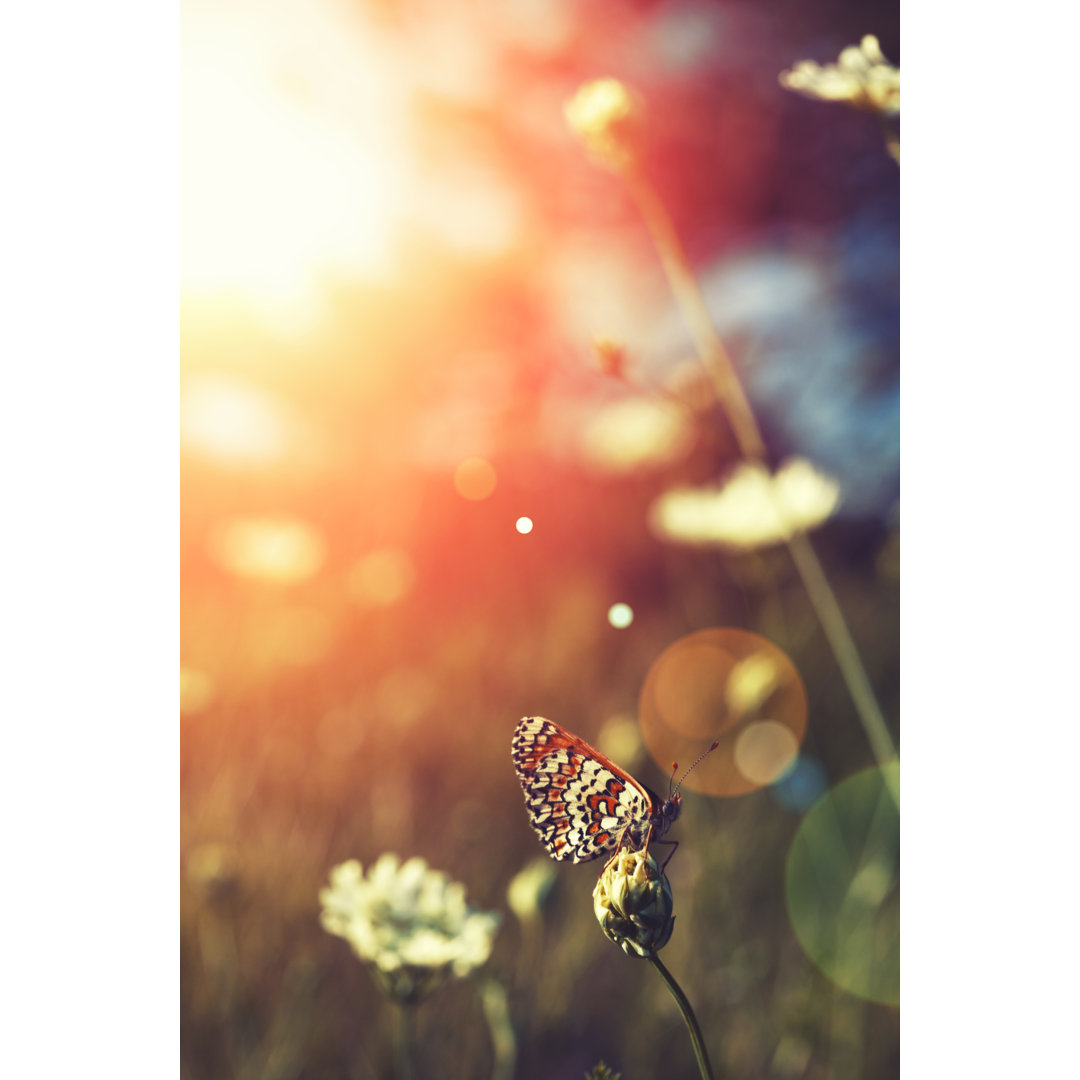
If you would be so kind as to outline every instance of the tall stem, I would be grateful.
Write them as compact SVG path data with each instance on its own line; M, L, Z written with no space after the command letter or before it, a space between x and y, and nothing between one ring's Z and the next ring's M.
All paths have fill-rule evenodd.
M881 710L837 600L808 537L803 533L795 533L787 542L787 546L841 671L879 766L883 766L897 759L897 752ZM882 769L882 777L895 803L899 807L899 782L894 770Z
M712 380L718 397L728 416L741 451L751 461L763 460L765 451L763 439L729 355L714 327L698 283L666 208L652 186L638 169L631 167L623 175L653 238L673 292L685 318L699 354Z
M653 238L674 295L729 421L742 455L750 462L762 461L766 453L761 433L732 361L716 331L696 277L665 206L641 170L631 164L622 174ZM897 759L897 754L880 707L836 597L806 534L796 532L787 542L788 550L833 652L873 752L880 766ZM890 774L888 783L890 792L898 802L899 793Z
M688 1029L699 1070L703 1080L714 1080L714 1076L700 1029L691 1006L681 988L656 954L650 954L649 960L661 975L678 1006Z

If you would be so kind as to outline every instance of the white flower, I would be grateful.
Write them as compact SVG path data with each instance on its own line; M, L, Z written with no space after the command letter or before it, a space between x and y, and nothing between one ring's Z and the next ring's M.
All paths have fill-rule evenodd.
M791 459L773 476L763 465L746 463L739 466L721 487L687 488L673 490L659 497L650 508L650 524L660 538L685 543L752 548L784 542L794 534L817 526L832 514L840 500L839 486L835 481L816 471L810 463L801 459Z
M866 35L858 46L850 46L842 51L836 64L821 65L809 60L797 62L792 70L781 73L779 80L782 86L812 98L846 102L858 108L888 116L898 115L900 111L900 72L883 56L876 36Z
M329 932L347 939L360 959L370 964L383 988L400 1001L415 1001L436 987L448 975L462 977L488 960L499 918L496 914L474 910L466 903L464 886L429 868L423 859L415 857L402 864L397 854L383 854L364 877L360 863L354 859L332 868L329 887L320 891L322 926Z
M615 170L623 168L633 160L632 133L640 114L640 106L624 84L614 78L603 78L584 84L564 107L564 114L568 125L580 138L591 156L601 164Z

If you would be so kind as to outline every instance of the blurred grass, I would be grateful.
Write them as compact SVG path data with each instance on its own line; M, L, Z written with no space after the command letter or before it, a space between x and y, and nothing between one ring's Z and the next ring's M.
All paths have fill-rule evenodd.
M519 1077L579 1075L601 1057L628 1076L694 1074L681 1023L655 974L610 946L594 923L590 899L596 867L562 866L544 911L542 959L533 970L518 969L522 933L504 898L511 876L539 852L510 763L509 737L519 715L542 711L594 739L602 718L635 709L635 695L651 658L685 626L660 603L637 603L633 629L614 632L603 620L588 582L563 575L520 587L533 595L500 620L493 612L462 614L460 628L396 626L391 617L367 629L374 647L354 665L348 647L332 662L230 694L183 721L182 896L183 1057L188 1076L389 1076L387 1009L367 974L344 946L319 928L317 894L333 864L353 856L368 864L385 849L422 856L467 884L471 901L505 916L487 971L510 988L510 1009L520 1044ZM676 899L677 930L663 957L692 998L717 1068L728 1076L783 1075L770 1066L784 1039L806 1049L807 1067L794 1075L889 1075L895 1068L899 1022L895 1011L849 999L814 968L793 939L783 904L783 859L800 817L761 791L732 801L689 795L674 834L682 844L669 869ZM744 595L739 622L766 633L793 657L807 685L811 720L807 745L834 781L869 761L868 750L804 600L789 574L765 603ZM857 560L841 525L821 545L889 715L897 713L897 586L875 574L873 559L887 538L860 536ZM456 983L439 991L420 1011L421 1075L490 1076L491 1051L475 987ZM400 654L436 688L428 709L404 731L378 702L377 681ZM698 625L731 624L723 590L702 594L697 554L665 552L667 596L697 604ZM657 769L648 765L638 776L662 790ZM187 615L184 634L199 636L198 615ZM256 631L240 631L238 653Z

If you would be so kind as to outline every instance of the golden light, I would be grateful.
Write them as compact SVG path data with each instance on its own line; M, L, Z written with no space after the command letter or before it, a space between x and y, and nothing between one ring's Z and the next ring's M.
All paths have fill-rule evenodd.
M693 430L680 409L668 403L637 398L605 405L593 416L583 431L580 444L585 461L600 472L623 473L649 466L655 467L668 464L684 456L693 443Z
M665 649L650 668L639 698L639 717L643 738L651 756L662 769L670 768L670 761L691 762L715 739L719 744L686 779L686 787L708 794L726 796L741 795L779 780L795 762L806 729L807 704L804 686L792 662L776 645L751 632L729 628L712 628L689 634Z
M187 294L233 294L272 320L303 328L319 315L321 277L329 273L368 277L388 272L396 207L408 174L405 103L387 74L386 54L374 32L345 8L322 0L276 4L271 19L261 7L223 2L185 5L182 14L182 287Z
M347 585L350 596L361 606L372 607L383 607L392 605L406 595L415 581L416 573L413 561L406 552L398 548L389 547L372 551L356 562L349 572Z
M266 518L246 517L233 518L219 525L209 537L210 553L223 568L239 576L279 584L294 584L311 578L322 566L325 556L325 543L319 532L299 519L283 516Z
M596 746L613 761L619 762L625 769L634 770L645 755L645 750L636 718L630 713L620 713L611 716L602 726L596 738Z
M780 673L772 659L764 653L755 653L738 662L728 675L725 690L728 705L734 712L747 712L760 708L776 687Z
M454 487L461 496L472 501L482 501L494 492L497 482L497 475L493 466L484 459L475 457L466 459L457 466L454 473Z
M262 646L266 651L268 662L275 665L287 665L301 667L318 663L326 654L333 642L334 629L330 619L322 610L309 606L288 608L273 613L267 620L262 629L265 639Z
M216 695L216 689L213 680L209 674L201 670L181 666L180 677L180 712L184 715L192 715L202 711L210 705Z
M523 535L530 533L533 529L534 525L531 518L523 516L518 518L515 524L515 527L518 532Z
M393 669L383 676L375 689L374 702L381 717L387 724L406 729L420 722L436 708L440 697L438 684L422 666L403 665Z
M788 727L773 720L763 720L752 724L740 731L735 740L734 749L734 761L740 773L747 779L758 785L772 784L784 776L795 762L799 749L799 744Z
M180 413L181 444L188 450L229 465L244 466L266 466L278 462L287 454L293 441L292 418L285 404L259 388L244 381L222 375L199 375L187 379L181 392Z

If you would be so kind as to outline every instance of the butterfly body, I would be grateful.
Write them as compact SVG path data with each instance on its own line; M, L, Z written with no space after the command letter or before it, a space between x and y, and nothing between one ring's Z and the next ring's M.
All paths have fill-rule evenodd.
M659 840L678 816L682 804L679 794L663 801L584 740L542 717L525 717L518 723L511 746L516 773L523 789L531 825L550 855L557 860L579 863L616 853L625 842L637 850L646 847L651 840Z

